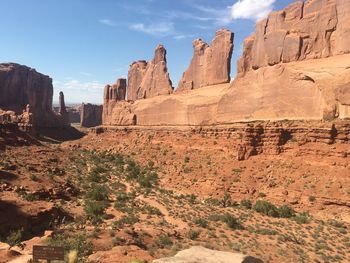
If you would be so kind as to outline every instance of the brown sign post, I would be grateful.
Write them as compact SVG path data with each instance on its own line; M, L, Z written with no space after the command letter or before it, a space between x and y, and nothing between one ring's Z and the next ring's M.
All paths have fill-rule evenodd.
M33 261L35 262L38 260L47 260L47 262L50 262L52 260L64 260L64 248L62 247L41 246L33 246Z

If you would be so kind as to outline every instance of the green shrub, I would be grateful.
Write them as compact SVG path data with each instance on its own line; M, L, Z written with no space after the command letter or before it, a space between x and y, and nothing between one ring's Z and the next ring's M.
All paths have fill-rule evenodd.
M185 155L184 160L185 163L189 163L190 159L187 155L186 157Z
M309 213L305 212L298 214L294 217L294 220L299 224L306 224L310 223L311 219L312 219Z
M116 228L120 228L124 226L125 225L132 225L138 222L140 220L134 215L133 214L125 216L118 220L113 223L113 224Z
M64 247L66 254L70 251L74 250L78 252L78 257L85 257L91 254L92 252L92 243L88 240L86 235L84 234L74 234L74 236L70 236L63 234L59 234L61 235L56 235L52 238L49 238L47 241L48 245L53 246L60 246Z
M255 204L253 208L256 212L269 216L275 217L279 217L279 215L277 207L269 202L268 201L258 200Z
M188 235L188 238L192 240L196 240L199 236L200 235L200 231L192 229L190 229L187 235Z
M6 243L10 245L11 247L17 245L21 242L23 233L23 229L17 229L19 230L14 230L10 232L6 239Z
M170 239L168 235L162 234L156 239L156 241L155 242L158 247L162 248L166 248L172 246L173 244L172 240Z
M196 218L194 221L195 224L203 228L207 228L208 226L208 221L202 218Z
M105 202L103 201L99 201L88 200L85 204L84 210L87 217L89 219L94 223L98 223L103 221L103 216L105 215L105 211L107 206Z
M251 200L247 199L245 199L240 202L240 206L246 208L246 209L250 209L252 208L252 204Z
M286 205L284 205L278 208L278 213L279 217L284 218L290 218L294 216L295 215L295 211L290 207Z
M90 186L90 188L86 194L86 197L92 200L99 201L104 201L108 200L109 192L109 188L105 185L101 185L94 183Z
M241 229L243 228L241 224L237 218L229 214L225 214L222 219L227 225L230 229L236 230L237 229Z

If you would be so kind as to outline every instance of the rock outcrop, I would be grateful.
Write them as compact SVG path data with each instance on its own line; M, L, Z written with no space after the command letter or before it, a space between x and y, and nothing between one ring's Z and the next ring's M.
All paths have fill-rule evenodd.
M219 29L216 34L210 46L200 39L196 39L193 43L194 50L194 54L189 68L185 71L176 91L190 90L212 85L226 83L230 83L231 60L233 49L233 42L234 34L228 30L224 29Z
M126 99L126 92L127 88L126 79L118 79L115 84L111 85L106 85L104 89L104 101L106 102L115 101L121 101Z
M346 0L309 0L305 2L299 1L291 4L283 10L270 13L268 17L258 22L256 28L256 32L245 40L243 55L238 62L238 73L243 74L247 71L277 64L310 59L326 58L331 56L344 54L350 52L350 2Z
M61 91L59 94L59 114L60 122L62 126L70 126L70 123L68 111L67 111L64 98L64 93Z
M82 127L93 127L98 126L102 124L102 120L103 106L101 105L85 104L83 103L81 107L80 115L81 113L80 119L80 123Z
M140 99L150 98L155 96L171 94L173 91L172 83L170 79L169 74L167 70L166 51L163 45L158 45L155 51L154 57L152 61L147 62L142 60L135 62L130 66L128 74L128 87L127 96L128 100L134 101Z
M0 65L0 108L7 111L12 111L17 115L21 115L27 108L28 104L30 107L30 111L32 114L32 121L34 126L41 127L58 127L65 126L67 123L61 123L61 118L55 114L52 109L53 92L52 79L49 77L38 72L34 69L21 65L13 63L4 63Z
M173 257L154 260L153 263L212 263L263 263L263 261L259 259L238 253L225 252L212 250L202 247L192 247L189 249L184 250L179 252Z

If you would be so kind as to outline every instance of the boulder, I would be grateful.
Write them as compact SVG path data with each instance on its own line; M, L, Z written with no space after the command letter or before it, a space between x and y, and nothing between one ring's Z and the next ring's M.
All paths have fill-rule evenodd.
M80 115L81 113L80 119L80 123L82 127L93 127L98 126L102 124L102 117L103 107L102 105L86 104L83 103L81 107Z
M303 60L324 58L336 55L350 53L350 2L345 0L309 0L305 2L299 1L291 4L281 11L271 12L268 17L257 23L255 33L244 42L243 55L239 60L237 69L238 69L239 76L250 70L255 70L262 67L271 66L282 62L286 63Z
M210 46L200 39L196 39L193 43L194 50L194 54L190 65L183 75L176 90L178 92L186 90L190 90L212 85L226 83L230 82L231 60L233 49L233 42L234 34L228 30L224 29L219 29L216 34Z
M154 260L153 263L263 263L263 261L259 259L238 253L224 252L212 250L203 247L198 246L178 252L174 257L172 257Z
M142 61L143 60L135 62L130 66L128 74L128 100L133 100L149 98L156 96L170 94L173 92L172 82L171 82L167 68L166 54L166 50L163 45L158 45L155 51L154 57L150 62Z

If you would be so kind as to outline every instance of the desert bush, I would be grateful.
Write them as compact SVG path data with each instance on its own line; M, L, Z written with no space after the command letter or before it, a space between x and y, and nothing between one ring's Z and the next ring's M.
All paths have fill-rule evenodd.
M200 235L200 231L198 230L190 229L187 234L188 238L192 240L194 240L198 239L199 235Z
M309 213L305 212L298 214L294 217L294 220L299 224L306 224L310 223L311 219L312 219Z
M92 252L92 243L88 240L86 235L84 234L74 234L74 236L70 236L65 234L58 234L51 238L50 238L46 241L48 245L55 246L60 246L64 247L66 253L68 253L71 251L77 251L77 254L79 258L79 262L83 262L82 258L87 256L91 254Z
M173 243L169 236L164 234L161 234L156 240L155 242L157 246L161 248L165 248L169 247L173 245Z
M295 211L290 207L286 205L284 205L278 208L278 213L279 217L284 218L290 218L294 216L295 215Z
M131 214L126 216L125 216L118 220L114 222L113 223L114 227L119 228L123 227L125 225L132 225L138 222L139 220L135 215Z
M208 226L208 221L202 218L196 218L195 220L194 218L194 223L199 226L203 228L207 228Z
M104 201L100 201L88 200L85 203L84 210L87 218L91 220L94 223L98 223L103 221L103 216L105 215L105 211L107 207L106 203Z
M275 217L279 217L279 215L277 207L269 202L268 201L258 200L255 204L253 208L256 212L269 216Z
M13 246L17 245L21 242L23 234L23 229L18 229L16 230L10 231L9 235L7 237L5 242L11 246Z
M240 205L242 207L247 208L245 209L250 209L252 208L252 204L251 200L247 199L243 199L245 200L241 200Z
M94 183L92 184L91 184L90 188L86 193L86 198L97 201L107 201L108 199L109 193L109 189L106 185L102 185Z
M242 229L243 228L241 224L237 218L229 214L225 214L222 219L222 221L226 223L229 228L234 230L238 229Z

